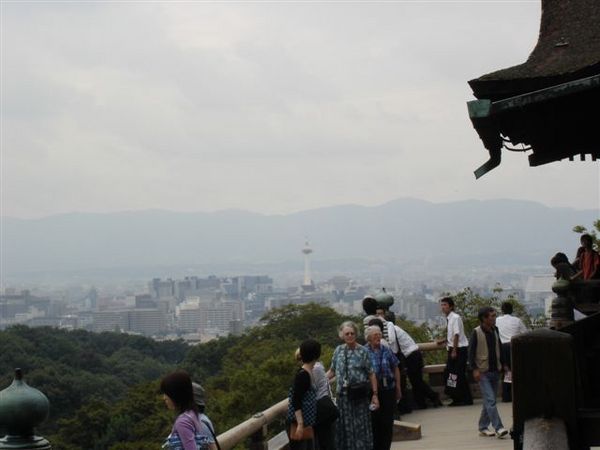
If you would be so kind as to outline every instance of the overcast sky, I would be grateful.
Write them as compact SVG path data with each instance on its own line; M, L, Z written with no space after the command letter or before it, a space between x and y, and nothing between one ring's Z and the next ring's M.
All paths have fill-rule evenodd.
M283 213L344 203L375 205L400 197L414 197L439 202L467 199L509 198L535 200L551 206L600 207L600 174L597 162L565 162L530 168L525 154L504 152L502 165L476 182L472 172L489 158L468 118L465 102L472 99L467 80L525 61L537 40L540 14L540 1L509 2L249 2L239 3L159 2L26 2L2 3L2 194L1 215L29 218L74 211L103 212L154 208L184 211L208 211L233 208L269 213Z

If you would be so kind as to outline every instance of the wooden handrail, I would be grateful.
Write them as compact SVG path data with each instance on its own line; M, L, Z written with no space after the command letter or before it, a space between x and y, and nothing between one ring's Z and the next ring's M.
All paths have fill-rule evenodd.
M249 419L222 433L217 438L222 450L230 450L241 442L259 432L275 420L286 414L288 406L288 399L286 398L275 404L263 411L254 415ZM445 349L445 345L434 342L429 342L425 343L418 343L420 351L433 351ZM423 370L426 373L435 373L440 372L440 368L445 367L445 363L441 365L425 366Z
M445 342L440 344L441 343L433 342L428 342L424 343L418 343L419 350L424 351L430 351L445 350Z
M279 417L286 414L288 406L288 400L287 398L259 413L255 414L249 419L226 431L218 436L217 438L222 450L227 450L231 449L240 442L248 438L259 431Z
M446 366L445 362L441 364L427 365L423 367L423 373L432 374L439 373L443 373L446 367Z

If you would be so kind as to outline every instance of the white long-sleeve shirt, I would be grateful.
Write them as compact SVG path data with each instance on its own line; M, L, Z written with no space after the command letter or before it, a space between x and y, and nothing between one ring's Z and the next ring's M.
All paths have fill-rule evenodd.
M389 339L389 345L391 349L394 353L398 353L399 349L405 357L406 357L415 351L418 350L418 346L415 342L413 338L404 330L391 322L387 322L387 327ZM398 343L400 347L398 350Z

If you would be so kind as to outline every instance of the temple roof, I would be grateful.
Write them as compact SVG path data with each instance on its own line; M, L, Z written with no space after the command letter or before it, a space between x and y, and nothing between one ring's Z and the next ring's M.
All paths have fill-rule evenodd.
M538 43L525 63L490 73L470 81L475 97L496 100L537 90L578 79L600 74L600 0L542 0L542 13Z

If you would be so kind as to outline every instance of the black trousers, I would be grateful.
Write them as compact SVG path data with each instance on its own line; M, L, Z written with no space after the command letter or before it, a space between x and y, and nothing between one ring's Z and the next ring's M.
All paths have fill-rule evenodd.
M502 385L502 402L512 402L512 383L505 383L503 380ZM511 350L510 343L503 343L501 346L501 350L503 354L504 360L507 366L512 370L511 361Z
M400 377L401 391L402 397L400 401L397 405L398 413L402 415L411 413L413 409L412 392L408 389L407 376L407 370L405 364L405 359L399 367L400 373Z
M335 426L336 420L328 424L314 425L314 429L316 440L316 448L319 450L335 450Z
M430 399L433 403L437 400L438 396L432 389L423 379L422 370L424 366L423 357L420 350L416 350L406 357L406 362L408 375L412 388L413 397L415 402L419 408L426 408L426 399Z
M455 360L451 358L451 349L448 349L446 369L444 373L444 380L447 381L449 373L453 373L457 375L456 383L456 387L452 387L446 386L445 391L448 396L456 403L461 404L472 404L473 401L466 373L466 369L468 357L468 347L459 347L457 350L457 356Z
M373 433L373 450L389 450L391 446L393 431L394 412L396 403L395 396L395 388L390 389L379 389L378 393L379 409L371 412L371 418Z

